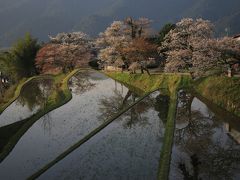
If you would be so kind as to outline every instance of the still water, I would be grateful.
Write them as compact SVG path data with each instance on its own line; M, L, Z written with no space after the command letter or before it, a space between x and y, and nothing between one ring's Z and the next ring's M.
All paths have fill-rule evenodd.
M41 108L43 108L43 107L46 102L47 98L51 92L52 90L52 85L53 83L51 79L43 79L39 80L33 80L26 84L23 88L18 99L11 104L0 116L0 127L2 127L25 119L29 117L35 113Z
M240 179L240 126L240 120L234 128L229 123L230 118L226 116L220 116L212 111L202 102L198 98L193 96L192 94L181 91L179 94L178 110L176 122L174 145L172 152L172 157L170 175L169 180L196 179L217 179L215 180L223 179Z
M53 111L36 121L31 122L31 115L36 113L45 106L48 97L54 90L52 80L34 80L25 86L19 98L3 112L0 118L0 179L25 179L34 173L57 156L70 147L122 109L135 102L140 97L134 91L100 73L92 71L82 71L71 78L69 85L73 98L68 103ZM156 91L123 114L104 129L42 175L39 179L143 179L157 179L161 151L163 146L165 127L170 100L168 96ZM240 179L240 132L239 123L232 124L230 119L214 111L193 94L180 90L177 110L176 125L169 179Z
M73 98L70 102L46 115L33 124L17 143L14 148L6 158L0 163L0 177L7 179L24 179L33 173L38 169L54 158L63 151L97 127L109 117L132 101L132 99L138 98L133 93L129 93L129 89L99 73L85 71L78 74L71 79L70 84L72 91ZM18 112L20 117L21 114L21 108ZM11 125L15 128L15 123Z
M40 179L121 179L156 179L157 175L161 149L163 144L163 140L165 128L164 122L161 120L159 111L157 111L158 103L157 98L160 94L157 92L146 98L141 102L117 119L106 128L88 142L84 144L77 150L72 153L66 158L44 174Z

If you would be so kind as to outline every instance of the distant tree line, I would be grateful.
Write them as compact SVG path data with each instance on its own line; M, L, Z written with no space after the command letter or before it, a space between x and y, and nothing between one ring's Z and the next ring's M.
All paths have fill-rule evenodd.
M158 34L153 34L151 28L152 21L146 18L135 19L130 17L122 21L115 21L103 32L95 39L91 39L88 35L81 32L67 33L60 33L54 37L50 37L50 43L41 44L28 33L21 39L15 43L8 53L0 53L0 72L15 81L24 77L28 77L40 73L53 73L68 72L75 68L88 66L88 63L95 59L103 66L114 66L122 68L127 68L132 72L144 67L146 69L150 67L161 67L162 71L167 72L190 72L193 76L198 77L214 74L224 73L228 70L235 70L239 69L240 57L240 42L231 37L214 38L214 26L210 21L199 19L194 20L190 18L186 18L175 24L169 23L162 27Z
M124 64L128 64L134 70L140 67L139 63L144 63L146 66L150 64L161 64L164 72L190 72L195 77L199 77L214 74L220 74L225 73L229 70L239 71L240 57L240 42L231 37L214 38L214 26L209 20L198 19L194 20L190 18L186 18L175 24L167 24L160 30L159 34L154 36L149 33L151 29L150 25L151 21L145 18L141 18L136 20L132 18L128 18L124 21L114 21L104 32L100 34L96 41L96 44L99 49L98 58L106 65L121 66ZM156 62L150 62L154 60Z

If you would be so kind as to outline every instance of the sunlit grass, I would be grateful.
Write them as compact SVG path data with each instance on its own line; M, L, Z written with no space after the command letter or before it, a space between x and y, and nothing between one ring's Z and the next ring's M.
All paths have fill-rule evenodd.
M161 153L160 158L158 175L158 179L163 180L168 179L168 176L170 167L172 148L173 143L174 139L175 121L176 110L177 102L177 93L179 89L184 88L191 87L192 81L190 75L186 74L154 74L150 76L146 74L140 74L118 73L110 73L106 73L106 74L116 80L121 82L135 87L142 90L143 92L148 93L155 90L160 89L164 90L164 92L168 91L167 92L170 97L170 103L168 113L167 122L165 128L165 133L163 142L163 146L160 153Z
M240 116L240 78L231 78L224 76L212 76L205 78L200 79L194 82L189 75L185 74L156 74L149 76L146 74L130 74L125 72L121 73L108 72L106 74L114 79L123 83L137 88L146 93L154 90L163 88L167 90L169 94L170 98L170 104L169 108L163 145L160 158L158 178L161 180L168 179L168 177L171 159L172 146L174 138L175 120L177 101L177 93L179 89L186 88L192 88L196 90L199 94L211 101L215 104L220 106L225 109L234 114Z
M240 117L240 78L231 78L224 76L212 76L201 79L194 83L194 87L196 91L204 97L211 101L215 104L225 109L230 112L231 112Z
M145 93L146 93L162 88L169 89L167 90L171 91L176 88L175 87L176 83L179 83L178 86L183 88L191 85L191 80L190 75L186 74L159 74L153 74L150 76L146 74L130 74L127 72L122 73L120 72L106 72L106 75L124 84L135 87ZM181 81L180 83L178 82Z

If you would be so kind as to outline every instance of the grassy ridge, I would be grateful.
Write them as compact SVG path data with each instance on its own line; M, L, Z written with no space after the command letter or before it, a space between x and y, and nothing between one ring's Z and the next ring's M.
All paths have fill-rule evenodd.
M127 84L137 88L146 93L156 89L163 88L167 89L170 96L170 104L169 108L165 134L164 139L163 147L161 151L161 156L159 166L159 171L158 178L161 180L168 179L169 170L170 166L172 145L174 138L175 120L177 100L177 91L182 88L192 88L196 91L202 96L210 102L221 107L234 114L240 117L240 78L230 78L223 76L213 76L205 78L200 79L194 83L189 76L184 74L156 74L149 76L145 74L135 74L129 75L129 73L107 73L107 75L125 84ZM234 121L230 123L235 123L237 118L233 117ZM217 108L218 112L222 110Z
M153 92L150 92L140 98L132 104L125 108L121 110L117 113L112 116L114 117L112 117L107 120L101 125L97 128L92 131L69 148L67 149L53 160L47 164L38 171L32 175L28 178L30 180L38 178L41 175L57 163L63 159L68 155L79 147L93 137L98 133L105 128L111 123L123 114L129 110L134 106L151 94Z
M19 97L22 89L27 83L35 79L48 78L53 78L49 75L44 75L40 76L35 76L27 79L25 78L21 80L18 84L19 85L14 85L10 87L7 91L3 100L0 104L0 115L1 115L3 111Z
M170 74L165 73L159 74L153 74L149 76L150 75L144 74L130 74L126 72L123 73L119 72L106 72L106 75L128 86L131 86L137 89L143 93L147 93L153 91L157 89L163 88L168 89L170 93L175 90L176 84L177 83L179 87L183 88L185 87L189 87L191 84L191 80L190 75L186 74ZM179 80L181 80L180 84Z
M119 73L107 73L107 75L116 80L125 84L133 86L137 88L146 93L159 89L166 89L170 97L170 103L168 113L167 121L165 129L164 139L163 146L161 150L160 160L159 164L158 179L161 180L167 180L170 168L171 157L173 141L174 141L175 119L176 114L177 98L177 93L180 88L186 88L191 86L192 81L189 75L183 74L154 74L150 76L146 74L139 74Z
M194 83L194 89L202 96L209 100L215 104L240 117L240 78L231 78L224 76L211 76L203 79L201 79Z
M54 88L55 88L53 92L48 98L48 100L44 108L39 110L38 112L34 114L30 117L24 120L21 121L25 123L23 123L20 128L9 140L7 144L3 147L1 152L0 153L0 162L2 162L7 156L15 146L16 144L19 140L32 125L38 120L46 114L63 105L70 101L72 97L72 95L68 87L68 83L69 79L79 71L79 69L77 69L67 74L62 74L55 76L51 76L54 80Z
M158 178L160 180L167 180L169 175L171 159L172 149L174 139L175 123L176 110L177 102L177 91L174 95L173 93L170 99L170 102L167 119L167 123L166 123L163 146L161 152L159 165Z
M140 101L152 92L160 88L167 88L170 94L171 99L166 128L164 140L164 145L161 153L159 173L159 179L167 179L169 170L169 166L171 158L171 151L173 142L174 132L175 115L176 111L177 95L177 91L180 86L185 86L189 84L189 76L175 75L150 75L152 76L138 74L132 75L130 77L128 73L108 73L107 75L121 82L128 86L134 87L141 92L145 94L145 95L132 105L121 111L113 117L111 118L99 127L90 133L85 137L64 152L57 157L52 161L30 177L27 179L34 179L38 177L65 157L92 137L99 132L118 117Z

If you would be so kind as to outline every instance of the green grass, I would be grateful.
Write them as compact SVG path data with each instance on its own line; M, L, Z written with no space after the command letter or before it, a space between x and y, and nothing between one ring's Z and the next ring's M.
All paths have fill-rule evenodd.
M106 72L105 74L114 79L128 86L131 86L137 89L143 93L147 93L153 91L157 89L163 88L168 89L171 93L175 88L175 84L181 79L181 83L177 85L182 88L191 86L191 80L190 75L186 74L153 74L150 76L146 74L130 74L127 72L122 73L120 72Z
M194 83L194 88L199 94L212 102L217 105L236 115L240 117L240 78L231 78L224 76L212 76L201 79Z
M166 122L165 132L162 150L161 151L159 166L158 177L159 180L167 180L169 175L171 159L172 149L172 147L174 139L175 123L176 110L177 102L177 95L173 93L170 99L170 104L168 112L167 123Z
M127 85L132 86L146 93L159 89L161 89L168 93L170 97L170 103L165 131L163 146L160 153L161 153L160 158L158 176L158 180L167 180L170 168L171 157L173 141L174 141L175 119L176 114L177 98L177 93L179 89L183 88L187 88L191 87L192 83L191 77L187 74L154 74L150 76L146 74L140 74L118 73L109 73L108 71L107 75L112 78Z
M143 74L130 74L125 72L123 73L107 72L109 73L105 73L112 78L129 86L132 86L140 90L145 93L158 89L166 88L170 97L170 103L165 133L163 146L160 158L158 178L162 180L168 179L169 170L170 166L172 146L174 138L175 120L177 100L177 93L179 89L190 88L195 90L200 95L206 99L211 106L217 105L238 116L240 116L240 78L230 78L223 76L212 76L200 79L194 82L188 74L154 74L150 76ZM216 109L219 113L221 109L216 107L212 109ZM232 119L234 119L233 123L237 120L233 115ZM226 111L224 114L228 114Z

